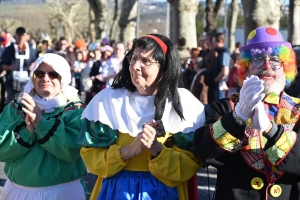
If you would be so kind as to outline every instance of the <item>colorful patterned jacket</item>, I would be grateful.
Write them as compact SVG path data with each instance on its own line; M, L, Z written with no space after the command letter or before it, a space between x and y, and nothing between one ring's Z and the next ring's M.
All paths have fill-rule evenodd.
M280 96L272 94L266 97L264 100L265 109L270 119L278 128L274 136L268 139L262 135L259 131L252 128L250 119L244 124L234 118L232 114L235 105L238 101L238 96L232 96L231 99L222 99L211 104L211 110L210 115L204 126L198 129L195 134L194 141L195 148L201 159L207 163L218 168L216 199L241 199L245 200L249 199L300 199L300 142L298 138L299 131L300 99L289 96L283 92Z

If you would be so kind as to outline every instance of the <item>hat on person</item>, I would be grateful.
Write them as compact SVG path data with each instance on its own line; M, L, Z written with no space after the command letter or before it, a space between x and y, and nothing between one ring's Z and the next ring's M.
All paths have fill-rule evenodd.
M71 99L77 95L77 90L73 87L69 85L71 81L71 78L70 67L66 59L61 56L57 54L51 53L46 53L38 58L35 62L33 68L30 73L30 78L27 84L25 85L24 90L26 93L30 93L33 88L34 88L33 75L35 70L37 70L41 63L44 63L48 65L54 69L61 77L61 91L63 91L65 95Z
M16 30L16 34L19 35L24 35L22 34L27 33L26 29L23 27L18 27Z
M94 51L98 49L99 49L100 45L100 42L95 42L91 43L88 47L89 52L90 51Z
M259 27L250 32L248 36L247 41L245 46L240 47L240 55L238 73L238 78L241 82L245 80L247 71L252 57L257 55L264 54L273 54L279 57L279 58L283 64L283 69L285 74L286 82L287 86L291 84L295 77L297 73L297 68L296 63L295 54L290 43L283 40L282 36L278 30L274 28L270 27Z
M270 27L260 27L251 31L248 36L247 39L246 45L239 48L240 52L249 50L254 49L267 49L270 47L278 47L282 45L283 45L291 49L292 47L290 43L283 40L283 38L281 34L277 29Z
M109 39L107 37L103 37L105 38L102 38L101 43L102 47L104 45L110 45Z
M82 47L86 47L87 45L84 39L77 39L75 42L75 47L78 48Z
M101 48L101 52L110 51L112 54L113 52L113 48L111 46L107 45L106 45L102 47Z

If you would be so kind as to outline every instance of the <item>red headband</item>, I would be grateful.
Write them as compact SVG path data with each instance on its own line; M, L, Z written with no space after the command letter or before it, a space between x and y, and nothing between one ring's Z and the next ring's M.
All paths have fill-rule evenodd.
M162 40L155 36L151 35L146 35L142 37L149 37L155 40L159 45L162 49L165 55L166 53L168 48L167 47L167 46Z

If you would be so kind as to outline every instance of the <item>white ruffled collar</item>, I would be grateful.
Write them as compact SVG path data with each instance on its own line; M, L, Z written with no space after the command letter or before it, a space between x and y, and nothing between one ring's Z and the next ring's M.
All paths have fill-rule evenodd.
M135 92L132 93L125 89L118 89L106 88L96 95L85 109L83 112L81 119L87 119L94 122L99 121L102 123L107 125L114 130L118 130L122 133L127 133L131 136L135 137L142 129L142 124L149 122L154 118L155 112L154 101L155 95L151 96L142 96ZM195 130L203 125L205 121L204 108L200 101L195 98L188 90L179 87L178 91L185 120L181 120L180 118L172 107L172 101L168 100L167 101L162 119L166 131L174 134L179 132L188 133Z

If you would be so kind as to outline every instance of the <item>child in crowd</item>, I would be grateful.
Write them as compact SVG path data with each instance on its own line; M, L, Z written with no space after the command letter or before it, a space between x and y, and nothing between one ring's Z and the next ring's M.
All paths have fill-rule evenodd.
M234 94L238 93L240 90L240 84L238 82L237 75L237 71L239 66L238 62L239 56L241 54L237 53L233 53L231 56L230 71L228 76L227 85L228 86L227 97L229 97Z

